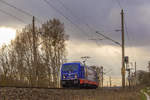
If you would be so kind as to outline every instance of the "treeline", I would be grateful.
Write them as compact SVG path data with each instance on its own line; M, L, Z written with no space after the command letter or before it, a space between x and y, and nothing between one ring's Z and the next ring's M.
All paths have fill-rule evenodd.
M140 70L141 71L138 71L137 79L138 83L138 85L146 86L150 86L150 72L148 72Z
M17 31L17 34L15 39L11 41L12 42L8 45L3 45L0 49L0 85L7 86L19 86L38 87L58 87L59 85L59 77L60 67L63 62L64 62L66 53L65 46L65 42L68 38L68 37L65 33L64 28L64 24L62 23L57 19L53 19L46 22L39 27L35 27L35 32L33 32L33 25L28 25L20 31Z
M96 71L99 84L99 87L103 87L103 74L104 74L103 70L103 66L99 67L99 66L92 65L94 66L89 66L92 68Z

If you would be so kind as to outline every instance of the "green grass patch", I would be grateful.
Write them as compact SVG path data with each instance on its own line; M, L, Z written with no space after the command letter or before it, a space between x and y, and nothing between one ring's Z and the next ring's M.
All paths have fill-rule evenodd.
M150 97L150 87L147 87L143 89L145 93L146 92Z
M141 93L141 100L147 100L146 95L145 97L144 93Z

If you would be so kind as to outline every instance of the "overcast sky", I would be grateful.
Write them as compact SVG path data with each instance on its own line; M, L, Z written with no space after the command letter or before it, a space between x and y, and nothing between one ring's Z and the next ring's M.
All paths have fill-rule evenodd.
M130 62L137 61L138 69L142 69L146 70L147 63L150 59L150 48L149 44L150 40L150 21L149 23L150 17L150 0L46 0L54 7L51 7L46 3L42 0L4 0L11 4L28 12L37 17L43 22L49 19L55 18L59 18L65 25L65 32L71 37L67 43L67 49L68 55L67 59L71 60L81 60L80 57L83 56L89 56L92 58L86 63L93 65L104 66L106 71L112 69L112 72L107 75L112 75L117 77L120 76L121 60L121 48L110 41L106 40L101 37L94 32L98 31L112 38L119 42L121 41L121 33L114 30L120 30L121 26L121 21L120 17L121 8L124 8L126 29L125 32L126 55L130 56ZM0 27L8 27L17 29L26 25L27 24L31 23L32 19L31 16L28 16L0 2L0 9L12 14L23 21L19 21L12 17L0 12ZM91 39L103 39L103 40L92 41ZM41 24L37 22L37 25ZM0 32L0 36L2 35Z

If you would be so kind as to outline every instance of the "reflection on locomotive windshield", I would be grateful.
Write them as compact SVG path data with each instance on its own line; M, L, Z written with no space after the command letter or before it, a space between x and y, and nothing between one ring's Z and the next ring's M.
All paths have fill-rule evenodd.
M77 71L78 69L78 65L74 64L70 64L72 65L64 65L62 68L62 70L63 72L68 71Z

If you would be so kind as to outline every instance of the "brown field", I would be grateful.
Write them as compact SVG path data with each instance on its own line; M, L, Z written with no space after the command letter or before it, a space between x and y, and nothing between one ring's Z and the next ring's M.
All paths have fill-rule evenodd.
M139 91L133 90L129 90L115 89L111 90L107 89L104 90L100 89L82 89L80 90L76 89L71 90L73 89L40 89L18 88L0 88L0 100L141 100Z

